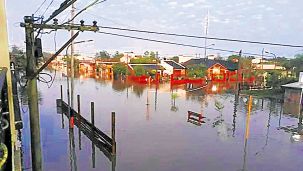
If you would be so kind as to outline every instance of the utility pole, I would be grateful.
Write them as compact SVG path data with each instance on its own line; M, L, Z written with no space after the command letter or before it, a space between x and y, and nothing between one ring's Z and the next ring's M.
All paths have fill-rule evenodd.
M242 50L239 51L239 56L237 70L237 94L239 95L241 87L240 88L240 84L239 81L240 81L239 77L240 73L242 77L241 68L241 64Z
M24 19L25 24L26 44L26 52L27 60L26 75L28 79L28 88L27 86L28 101L30 120L30 124L31 144L32 166L33 171L42 171L42 155L41 151L40 130L40 121L38 101L37 80L37 78L32 76L36 71L36 61L34 53L35 49L34 42L35 42L34 37L33 17L31 16L25 16Z
M75 68L74 63L74 43L72 40L71 45L71 49L70 53L71 57L71 96L68 98L71 98L71 108L74 109L73 106L74 108L74 77L75 75L74 66ZM74 2L71 7L71 20L72 18L73 20L75 13L75 11ZM71 30L71 37L75 36L74 35L74 30ZM74 22L72 19L71 23L71 25L74 25Z

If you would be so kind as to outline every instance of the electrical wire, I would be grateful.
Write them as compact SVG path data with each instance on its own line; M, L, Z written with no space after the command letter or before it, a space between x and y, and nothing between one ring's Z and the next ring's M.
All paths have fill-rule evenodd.
M88 11L86 11L84 12L92 16L93 16L102 20L106 20L114 24L115 24L128 27L129 28L135 28L133 29L137 28L126 24L125 24L115 21L111 19L106 18L99 15L97 15ZM82 9L75 8L75 9L80 10Z
M50 88L51 88L55 80L56 76L56 74L57 70L55 68L55 72L52 78L52 80L49 86L47 87ZM57 47L56 36L57 30L54 35L54 39L55 53L57 51Z
M72 17L71 19L64 23L62 24L66 24L71 22L79 15L83 12L87 10L89 8L93 6L107 1L108 0L101 0L103 1L97 0L95 0L95 1L85 7Z
M103 26L99 26L100 29L110 29L124 31L136 32L143 33L156 34L170 36L184 37L188 38L207 39L222 41L226 41L243 43L258 44L264 45L279 46L297 48L303 48L303 45L295 45L287 44L275 43L267 42L253 41L247 40L233 39L223 38L211 37L192 35L181 34L171 33L159 32L153 31L141 30L135 29L131 29L115 27Z
M47 0L44 0L37 9L34 13L33 15L35 15L41 8Z
M108 32L98 31L98 33L110 35L115 36L123 37L128 38L141 40L153 42L168 44L181 46L188 47L204 49L212 50L216 51L220 51L225 52L234 53L238 54L239 52L240 51L229 50L216 48L212 48L200 46L187 44L180 43L167 41L159 40L152 39L139 37L126 35L113 33ZM251 53L247 53L241 53L243 54L251 56L262 56L259 54ZM263 55L263 56L267 57L271 57L269 56L267 56Z
M51 1L41 16L44 16L47 11L54 1L55 0L51 0Z

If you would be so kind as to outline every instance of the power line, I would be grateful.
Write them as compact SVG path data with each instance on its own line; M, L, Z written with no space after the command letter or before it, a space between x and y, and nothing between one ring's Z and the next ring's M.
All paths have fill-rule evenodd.
M83 12L87 10L89 8L95 5L105 2L106 0L99 1L101 0L95 0L95 1L85 7L76 14L69 20L66 22L62 24L65 24L70 23L72 21L79 15Z
M230 50L215 48L204 47L195 45L186 44L174 42L159 40L152 39L139 37L126 35L113 33L106 32L100 31L98 31L98 33L110 35L115 36L123 37L128 38L141 40L154 42L168 44L181 46L188 47L204 49L212 50L217 51L219 51L233 53L239 53L238 51ZM251 56L261 56L260 54L250 53L243 53L243 54ZM267 56L265 57L269 57L271 56Z
M121 28L117 27L103 26L99 26L99 28L108 29L118 30L123 31L137 32L142 33L156 34L163 35L171 36L184 37L190 38L205 39L209 39L221 41L238 42L242 43L259 44L264 45L279 46L297 48L303 48L303 45L293 45L289 44L273 43L269 42L251 41L247 40L231 39L225 38L209 37L203 36L189 35L183 34L169 33L152 31L133 29Z
M118 22L108 18L103 17L99 15L97 15L93 13L86 11L84 12L92 16L93 16L102 20L106 20L114 24L115 24L128 27L129 28L135 28L135 27L125 24ZM80 10L82 9L76 8L74 9Z
M37 9L34 13L34 15L38 12L47 0L44 0Z
M47 11L54 1L55 0L51 0L51 1L43 13L42 16L44 16Z

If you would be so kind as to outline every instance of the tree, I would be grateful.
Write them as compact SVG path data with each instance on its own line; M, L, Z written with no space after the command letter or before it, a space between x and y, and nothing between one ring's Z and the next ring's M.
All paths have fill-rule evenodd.
M207 68L206 66L202 64L197 64L199 65L192 65L188 66L188 70L187 75L190 77L195 78L199 77L198 78L204 77L206 74Z
M116 51L113 57L116 58L120 58L124 56L124 54L123 53L119 53L119 51Z
M238 62L237 61L239 60L240 56L238 55L232 55L228 57L228 61Z
M155 52L151 51L149 55L151 58L156 58L156 56Z
M126 75L127 73L127 66L125 64L121 63L117 63L113 65L113 70L114 74L122 75Z
M170 59L176 62L179 63L179 57L177 56L175 56Z
M299 73L303 71L303 64L302 66L303 62L303 54L297 54L294 59L291 59L290 63L292 67L292 68L296 74L297 78L299 75Z
M102 51L101 51L98 53L96 53L96 58L101 58L106 59L110 58L110 56L108 52L104 50Z
M133 68L136 76L141 76L146 74L146 71L143 66L134 66Z
M283 76L282 71L272 71L270 72L269 72L266 78L267 84L267 86L273 87L273 89L279 89L282 87L280 86L286 84L297 81L294 79L296 78L288 77Z
M26 71L25 70L26 64L26 55L24 51L18 47L14 45L12 48L12 52L11 50L10 55L11 61L15 62L16 67L21 69L22 70Z
M145 57L148 57L150 55L149 52L150 51L145 51L144 54Z
M151 57L143 57L139 58L134 58L130 60L130 63L135 64L155 64L159 62L159 60L155 58Z

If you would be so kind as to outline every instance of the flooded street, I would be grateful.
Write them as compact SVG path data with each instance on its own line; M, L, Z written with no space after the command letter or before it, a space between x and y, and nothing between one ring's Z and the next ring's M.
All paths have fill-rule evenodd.
M235 97L232 90L225 89L225 92L218 93L219 89L213 87L188 92L185 85L178 86L171 89L170 83L165 83L158 86L137 85L120 81L105 80L81 77L75 80L75 96L79 94L81 98L81 115L90 121L90 102L95 102L95 126L110 136L111 122L111 111L116 112L116 129L117 155L115 160L111 161L83 134L79 135L77 126L73 129L73 136L68 127L68 119L57 113L56 100L60 98L60 85L63 85L64 95L64 101L67 102L66 95L66 80L59 73L52 87L48 88L46 84L39 84L42 146L44 166L44 170L105 170L128 171L175 171L179 170L190 171L204 170L209 171L219 171L223 170L238 171L243 170L256 171L264 170L287 171L298 171L302 169L303 140L295 136L298 126L298 116L283 114L283 105L276 100L271 100L252 98L252 112L248 113L248 106L249 98L245 96ZM24 113L23 146L24 154L23 154L25 169L30 167L30 137L27 106L23 106ZM188 119L188 111L202 113L203 119ZM77 108L76 97L73 105Z

